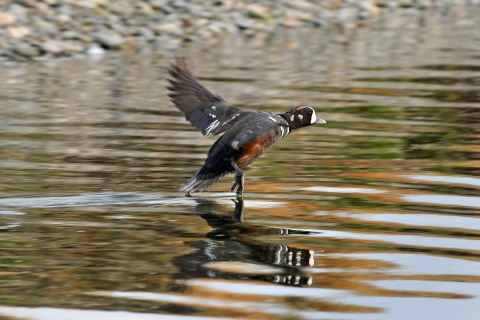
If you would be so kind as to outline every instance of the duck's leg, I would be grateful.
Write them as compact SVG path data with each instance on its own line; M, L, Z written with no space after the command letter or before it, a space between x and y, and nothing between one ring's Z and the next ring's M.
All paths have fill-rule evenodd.
M239 196L243 194L244 188L244 181L245 175L240 169L233 159L231 162L232 167L235 169L236 173L235 178L235 182L232 187L231 189L232 193L238 185L238 188L236 192Z

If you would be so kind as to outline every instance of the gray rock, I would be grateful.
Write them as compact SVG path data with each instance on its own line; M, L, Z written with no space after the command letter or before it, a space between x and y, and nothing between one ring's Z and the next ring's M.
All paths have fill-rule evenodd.
M35 31L40 34L53 36L57 34L58 33L58 29L55 24L50 22L46 21L40 17L35 17L32 22L33 26L33 31Z
M85 44L84 46L83 42L77 41L65 41L63 44L65 53L66 52L84 52L85 50Z
M49 41L43 42L40 47L44 52L49 53L54 55L58 55L62 53L63 52L65 47L64 43L60 41L50 40Z
M208 19L210 20L214 18L214 13L208 10L207 10L204 9L197 13L197 15L201 18Z
M157 10L162 8L163 6L167 5L168 1L169 0L150 0L150 6L151 4L152 8L157 9Z
M128 27L126 28L122 28L120 31L123 36L127 37L134 36L138 36L140 35L139 28L133 27Z
M17 19L17 21L21 21L22 23L26 23L27 21L27 8L19 4L18 4L15 3L10 6L10 13L14 15Z
M109 11L122 16L128 16L134 13L135 12L135 8L133 2L133 1L116 0L114 1L109 1L109 6L108 4Z
M109 49L117 49L121 47L125 42L125 38L119 34L118 33L110 32L98 32L93 34L93 39L102 46Z
M35 8L36 6L36 1L34 0L17 0L16 2L19 4L24 6L28 8Z
M187 3L186 3L182 1L173 1L169 3L171 4L170 5L174 8L178 9L179 8L183 8L187 7Z
M417 8L423 9L427 9L431 7L432 7L432 1L430 0L416 0L416 2L415 4Z
M47 14L51 13L50 6L48 4L41 2L36 1L35 8L44 15Z
M87 43L92 42L92 38L84 34L80 33L76 31L71 30L67 30L62 33L62 38L65 40L79 40Z
M237 13L232 13L230 16L230 20L236 25L238 29L242 30L246 30L251 28L255 25L255 21L253 19L249 19Z
M173 7L172 7L167 4L162 6L161 6L160 10L164 13L168 15L174 13L174 11L175 11Z
M165 23L154 27L154 31L158 34L165 34L177 36L182 34L183 32L182 28L181 27L178 22L174 23Z
M145 2L141 2L137 4L137 8L144 14L148 15L152 15L155 14L155 10L153 9L151 5Z
M339 10L337 14L337 18L339 21L343 21L352 20L357 16L357 10L354 8L350 7L346 7Z
M141 27L137 29L140 36L141 35L144 39L148 41L152 41L155 39L155 35L153 31L150 29L145 27Z
M67 4L63 4L57 8L57 11L62 14L70 15L70 16L74 14L75 11L74 10L71 6Z
M25 43L21 42L14 45L14 47L12 49L14 52L19 54L23 56L30 57L40 56L40 51L35 47L28 43Z
M257 4L250 4L246 6L246 9L247 15L253 18L266 20L271 18L272 16L271 11L268 7Z
M397 3L398 1L399 6L404 7L410 7L414 6L414 0L398 0Z

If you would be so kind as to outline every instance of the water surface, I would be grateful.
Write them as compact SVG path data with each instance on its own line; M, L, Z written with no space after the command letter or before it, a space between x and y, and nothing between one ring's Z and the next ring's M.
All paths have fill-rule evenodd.
M0 314L10 319L400 319L476 319L480 313L480 59L478 50L480 14L459 10L442 15L406 16L361 27L351 34L332 29L310 30L283 30L270 39L240 37L184 48L203 84L240 108L281 112L303 103L314 107L327 124L300 129L284 139L247 170L244 200L219 196L233 185L233 176L227 176L209 191L217 196L187 198L175 190L200 167L214 138L206 138L194 130L166 98L165 69L174 55L149 51L116 53L100 59L56 60L2 68L3 83L0 89L0 276Z

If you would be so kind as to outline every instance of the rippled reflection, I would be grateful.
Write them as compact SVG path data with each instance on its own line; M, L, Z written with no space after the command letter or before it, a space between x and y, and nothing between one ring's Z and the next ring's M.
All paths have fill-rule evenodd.
M204 236L211 240L190 242L186 243L196 251L174 259L173 263L178 267L180 272L178 278L200 278L251 279L279 283L289 285L311 285L312 278L304 273L301 267L314 266L313 251L288 246L281 244L271 244L256 239L260 236L273 235L309 235L313 232L286 228L271 228L259 225L248 224L243 222L244 210L244 203L242 198L232 200L235 204L235 210L227 214L217 214L220 210L219 205L212 201L205 199L200 199L195 209L195 213L205 220L213 230ZM265 270L265 265L270 266L268 274ZM236 266L235 262L246 262ZM256 275L258 269L260 274Z

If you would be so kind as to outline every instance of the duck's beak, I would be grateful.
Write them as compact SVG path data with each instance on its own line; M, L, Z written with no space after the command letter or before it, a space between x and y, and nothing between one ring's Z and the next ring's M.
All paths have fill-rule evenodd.
M323 119L317 118L316 122L315 123L319 124L323 124L327 122Z

